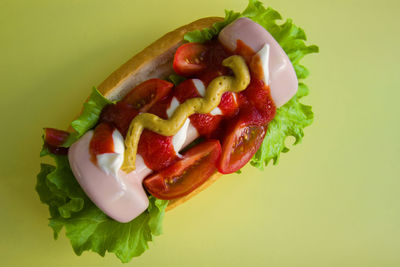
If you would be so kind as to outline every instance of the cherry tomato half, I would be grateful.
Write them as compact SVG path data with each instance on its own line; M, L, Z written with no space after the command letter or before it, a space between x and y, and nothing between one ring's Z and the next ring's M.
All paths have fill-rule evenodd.
M226 134L222 141L222 152L221 157L217 165L218 170L220 173L227 174L235 172L244 166L252 157L257 151L261 145L266 133L266 127L264 126L262 117L256 109L252 106L244 106L237 115L227 129Z
M188 77L192 76L201 72L207 68L207 64L205 62L205 57L208 49L207 46L200 43L187 43L180 46L177 50L174 57L173 66L174 71L178 74L183 76Z
M58 155L66 155L68 152L68 148L62 146L67 140L69 136L68 132L52 128L45 128L44 131L44 139L45 143L44 145L48 150L50 153Z
M69 136L69 132L52 128L45 128L44 131L44 139L47 144L56 147L60 147L65 143Z
M221 147L219 141L215 140L208 140L190 149L184 153L183 158L167 168L145 179L144 184L149 193L158 198L167 200L178 198L187 195L205 182L216 170L215 165L221 153Z
M173 84L167 81L159 79L153 78L155 79L150 79L140 84L130 91L121 101L127 103L131 105L136 109L142 112L148 111L155 103L163 98L169 94L173 86Z

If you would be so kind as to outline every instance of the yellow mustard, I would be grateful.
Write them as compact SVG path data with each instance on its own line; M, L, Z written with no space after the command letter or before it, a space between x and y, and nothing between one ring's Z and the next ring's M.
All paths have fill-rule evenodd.
M128 173L135 170L135 164L137 149L140 137L144 129L148 129L161 135L168 136L175 135L184 124L187 118L191 115L196 113L201 114L209 113L220 104L222 95L226 92L239 92L246 89L250 82L250 76L248 68L243 58L237 55L226 58L222 63L225 66L231 68L235 77L227 76L220 76L211 81L206 90L206 94L203 98L199 97L186 100L184 103L177 107L172 116L167 121L153 114L147 113L141 113L132 120L125 140L126 147L123 165L121 169Z

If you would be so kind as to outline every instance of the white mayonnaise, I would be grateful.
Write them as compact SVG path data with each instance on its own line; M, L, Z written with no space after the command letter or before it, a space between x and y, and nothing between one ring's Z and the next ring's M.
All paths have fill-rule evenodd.
M258 51L257 54L261 62L261 66L263 71L263 80L267 86L270 82L269 79L269 55L270 47L268 43L266 43L263 47L263 48Z
M173 114L176 109L179 105L180 104L176 97L173 97L171 101L170 105L166 111L168 118L170 118Z
M116 178L118 178L118 171L121 167L123 163L124 159L124 153L125 149L124 144L124 139L120 133L116 128L112 133L112 137L114 145L114 153L108 153L98 154L97 157L97 163L98 165L106 174L114 176Z
M198 93L203 97L205 96L206 89L204 83L199 79L192 79L192 81L194 85L195 86Z

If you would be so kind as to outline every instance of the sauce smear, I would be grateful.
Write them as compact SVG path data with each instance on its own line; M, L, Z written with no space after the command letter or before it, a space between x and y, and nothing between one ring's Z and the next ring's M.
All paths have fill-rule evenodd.
M95 128L93 136L90 142L89 149L89 151L91 155L91 159L95 164L97 161L97 155L107 153L114 153L114 143L112 133L113 135L114 128L108 123L101 123Z

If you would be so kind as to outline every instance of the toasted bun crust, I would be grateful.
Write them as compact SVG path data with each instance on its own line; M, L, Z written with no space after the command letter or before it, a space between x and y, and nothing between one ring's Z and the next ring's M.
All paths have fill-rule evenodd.
M165 78L173 73L172 62L176 50L183 42L183 38L186 33L191 31L204 29L210 27L214 23L224 19L219 17L209 17L197 20L168 33L156 41L134 56L114 72L104 81L98 86L98 90L107 98L114 101L122 98L133 88L140 83L151 78ZM222 174L215 173L202 185L186 196L176 199L170 201L166 211L168 211L185 202L209 186L219 178Z
M98 90L110 100L119 100L138 84L151 78L164 78L173 73L172 62L176 50L183 42L183 38L186 33L191 31L198 30L210 27L214 23L224 19L217 17L208 17L193 22L168 33L156 41L134 56L114 72L104 81L99 85Z

